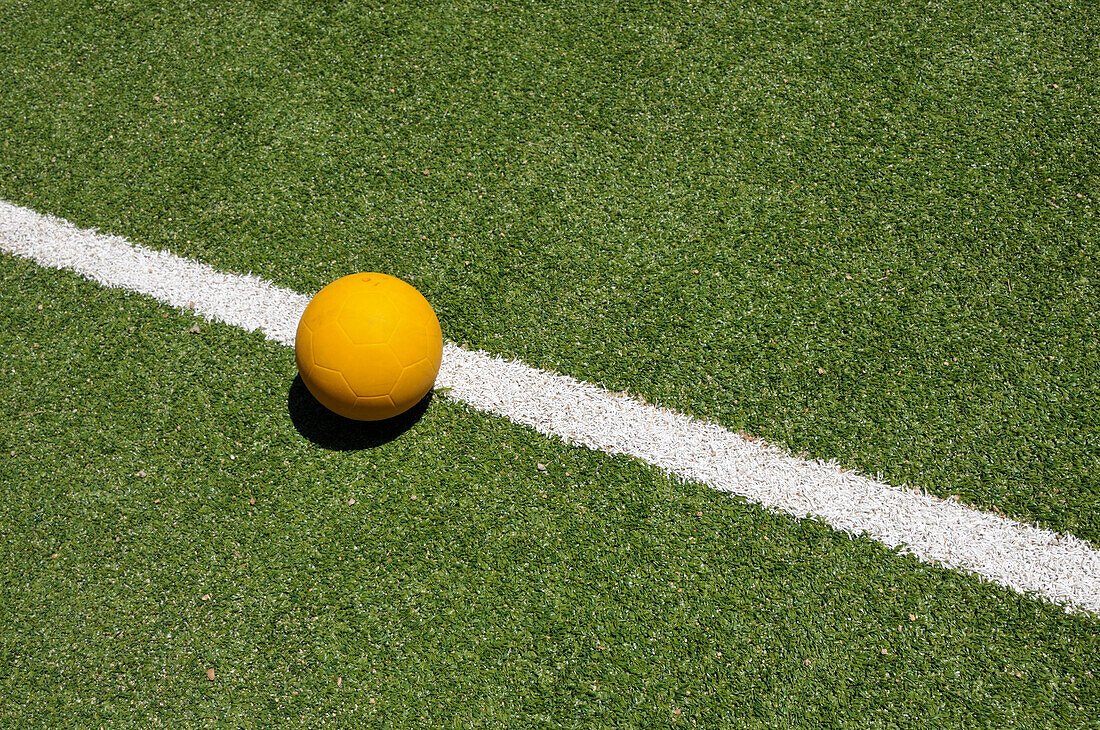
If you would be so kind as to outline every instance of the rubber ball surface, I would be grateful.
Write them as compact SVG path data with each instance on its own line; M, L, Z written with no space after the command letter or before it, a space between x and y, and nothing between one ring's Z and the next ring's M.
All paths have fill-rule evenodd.
M311 394L328 409L342 416L356 420L377 421L397 416L418 403L432 388L440 367L442 355L442 334L438 318L428 301L413 287L399 278L379 273L359 273L340 278L319 291L306 307L297 328L295 354L300 376Z

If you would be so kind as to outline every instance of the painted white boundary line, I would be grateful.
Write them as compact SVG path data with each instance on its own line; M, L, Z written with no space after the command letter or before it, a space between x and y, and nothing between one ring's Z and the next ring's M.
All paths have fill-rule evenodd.
M835 463L798 459L769 444L669 410L653 407L584 382L447 343L438 384L452 389L450 395L480 410L500 415L549 435L609 453L634 456L686 480L699 482L797 518L813 517L852 535L866 534L890 547L898 547L924 561L967 571L1024 594L1032 593L1074 609L1100 613L1100 551L1071 535L1063 536L918 492L903 490L841 468ZM0 249L48 267L71 270L99 283L146 294L171 305L251 331L259 330L274 341L292 346L297 322L309 298L254 277L221 273L204 264L132 244L127 239L79 229L66 221L0 200Z

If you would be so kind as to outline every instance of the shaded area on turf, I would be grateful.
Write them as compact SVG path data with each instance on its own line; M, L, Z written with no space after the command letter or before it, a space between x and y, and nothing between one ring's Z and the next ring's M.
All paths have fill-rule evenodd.
M287 398L287 411L294 427L301 435L322 448L339 451L355 450L378 447L400 437L416 425L428 408L433 398L434 391L429 391L427 395L411 408L398 416L380 421L359 421L343 417L324 407L310 392L298 374L289 387Z

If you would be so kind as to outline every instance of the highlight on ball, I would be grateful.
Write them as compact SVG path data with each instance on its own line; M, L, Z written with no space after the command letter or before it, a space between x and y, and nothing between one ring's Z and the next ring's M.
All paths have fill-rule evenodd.
M300 375L309 392L325 407L342 416L356 420L377 421L397 416L418 403L432 388L440 367L442 355L442 334L438 318L428 301L413 287L399 278L379 273L357 273L340 278L322 289L307 305L297 328L295 354Z

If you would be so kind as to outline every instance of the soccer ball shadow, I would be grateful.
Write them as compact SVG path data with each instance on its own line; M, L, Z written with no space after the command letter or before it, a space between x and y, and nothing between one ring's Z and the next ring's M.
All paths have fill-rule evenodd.
M290 386L287 401L287 409L293 425L298 432L313 443L325 449L341 451L357 450L377 447L396 439L414 426L427 410L434 394L431 390L412 408L394 417L378 421L359 421L343 417L327 409L309 392L300 375L296 375Z

